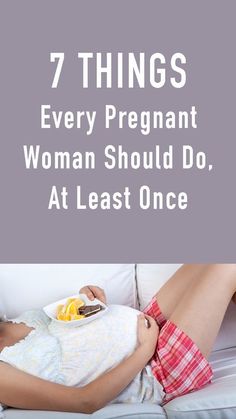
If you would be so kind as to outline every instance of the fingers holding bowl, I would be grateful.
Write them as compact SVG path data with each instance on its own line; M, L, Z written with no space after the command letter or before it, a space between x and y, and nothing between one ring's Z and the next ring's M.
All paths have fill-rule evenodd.
M96 298L105 304L106 304L106 298L105 293L103 289L97 286L89 285L86 286L80 289L80 293L82 293L84 294L92 301Z

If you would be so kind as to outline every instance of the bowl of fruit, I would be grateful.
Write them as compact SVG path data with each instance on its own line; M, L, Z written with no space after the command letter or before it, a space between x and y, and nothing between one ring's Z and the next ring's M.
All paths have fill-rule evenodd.
M90 322L104 315L108 308L104 303L97 299L91 300L84 294L78 294L60 300L50 304L44 307L43 309L47 316L54 321L67 326L81 326Z

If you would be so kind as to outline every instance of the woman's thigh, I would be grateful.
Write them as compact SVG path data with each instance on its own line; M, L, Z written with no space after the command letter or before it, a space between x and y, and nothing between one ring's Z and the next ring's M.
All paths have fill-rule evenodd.
M196 264L185 264L176 271L173 275L162 287L157 293L156 296L159 306L165 318L168 319L171 315L175 309L185 293L189 287L193 285L194 281L197 281L202 271L205 269L206 265Z
M196 280L188 289L171 315L170 320L189 336L197 345L205 357L208 357L211 351L229 303L236 288L236 270L235 265L223 264L209 265L201 272Z

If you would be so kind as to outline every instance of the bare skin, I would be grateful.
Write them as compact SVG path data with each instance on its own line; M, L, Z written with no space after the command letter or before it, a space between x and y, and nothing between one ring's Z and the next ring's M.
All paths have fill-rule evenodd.
M136 375L148 362L155 350L159 332L154 320L148 317L151 327L147 329L144 315L140 315L138 323L138 335L139 345L133 354L116 367L86 386L79 388L71 388L45 381L22 372L6 364L0 362L0 401L10 406L31 409L57 410L64 411L91 413L104 406L118 395L133 379ZM188 265L181 268L162 288L156 295L159 305L165 316L171 320L193 339L204 355L208 357L224 316L227 307L236 290L236 265L218 265ZM81 292L90 293L90 297L106 297L96 287L91 286L82 288Z
M201 274L201 271L205 270L206 265L194 264L189 265L185 264L179 268L161 288L156 295L162 312L167 320L173 312L185 293Z
M6 346L11 346L18 342L19 341L25 338L33 329L22 323L18 324L7 322L9 323L5 323L1 324L0 329L0 351Z
M213 265L186 265L180 268L177 272L162 288L156 295L158 303L164 315L172 321L194 341L205 357L208 357L210 353L224 316L229 303L235 293L236 285L236 265L232 264L215 264Z

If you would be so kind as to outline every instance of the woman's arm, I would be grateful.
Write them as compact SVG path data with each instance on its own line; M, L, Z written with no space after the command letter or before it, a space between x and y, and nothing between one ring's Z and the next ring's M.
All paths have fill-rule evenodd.
M135 352L120 364L116 367L86 386L87 392L87 397L93 399L93 407L91 413L103 407L112 400L123 390L127 387L127 386L145 366L152 356L156 347L159 330L155 321L155 320L148 316L141 314L138 318L138 333L139 345ZM149 327L146 324L146 318L148 319Z
M46 410L66 411L75 412L83 412L87 413L89 401L86 400L83 388L75 388L57 384L39 378L26 373L20 370L2 362L0 362L0 402L8 406L25 409Z
M133 379L140 370L145 366L152 355L155 349L158 331L155 321L149 317L150 327L146 329L145 322L145 317L141 315L138 321L138 328L139 346L133 354L116 367L98 378L91 383L81 388L75 388L49 382L33 376L8 365L0 362L0 402L12 407L28 409L65 411L87 413L91 413L104 406L118 395Z

